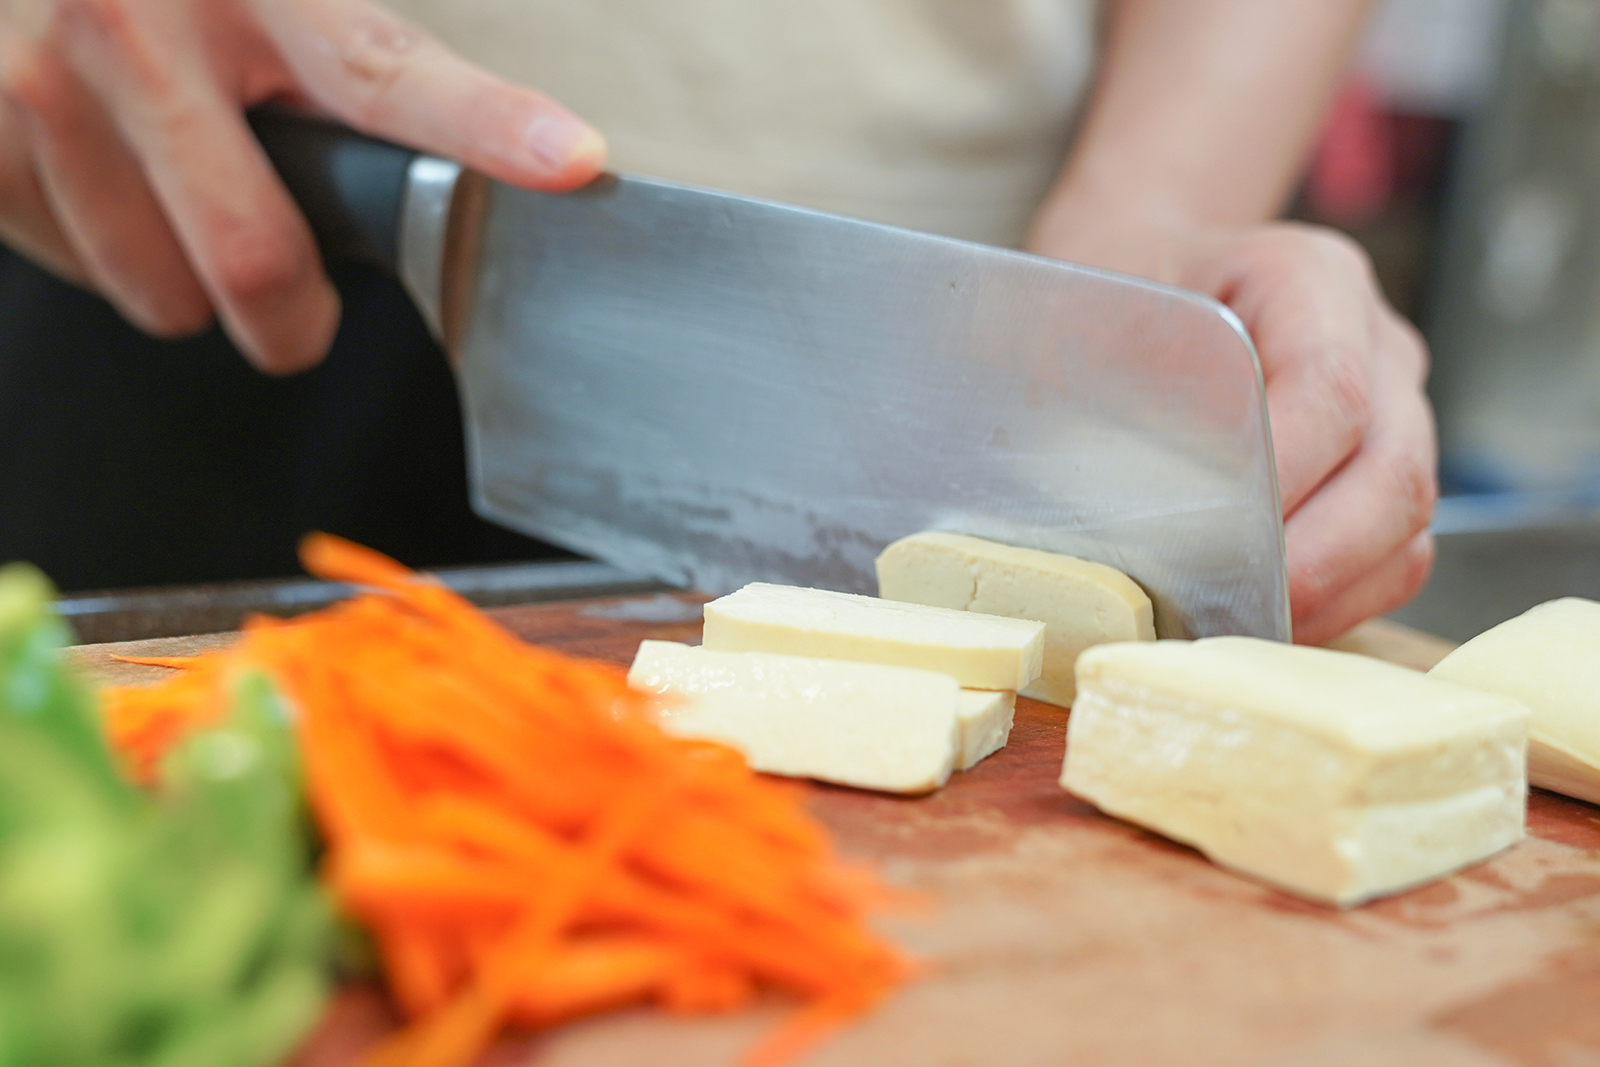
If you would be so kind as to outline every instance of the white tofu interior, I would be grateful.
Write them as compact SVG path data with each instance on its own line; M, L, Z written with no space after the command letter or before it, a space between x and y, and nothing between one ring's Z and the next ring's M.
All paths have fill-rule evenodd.
M1527 710L1512 701L1352 654L1233 637L1104 645L1086 651L1078 662L1078 699L1070 719L1062 785L1106 811L1198 848L1215 861L1313 899L1348 905L1436 878L1493 854L1520 839L1524 825Z
M815 589L755 583L704 606L703 646L718 651L755 651L846 660L925 669L952 675L962 687L996 690L1019 690L1039 677L1042 663L1044 626L1040 623Z
M927 792L945 783L962 752L957 714L961 691L950 675L919 669L765 653L723 652L671 642L643 641L627 677L634 688L670 696L659 716L663 728L676 735L720 741L742 751L755 769L775 774L813 778L863 788L902 793Z
M1116 641L1155 640L1152 601L1134 581L1112 567L1055 553L1011 546L979 538L943 532L923 532L892 543L877 557L876 566L880 595L886 599L1042 622L1046 626L1041 676L1022 691L1023 695L1064 707L1071 705L1075 693L1074 666L1079 653L1093 645Z
M1527 771L1532 784L1600 805L1600 603L1580 598L1564 598L1542 604L1479 635L1451 653L1430 672L1431 676L1515 699L1531 709Z
M959 770L968 769L1006 744L1013 724L1016 694L1010 691L996 691L969 689L961 689L958 696L957 717L960 751L956 765Z

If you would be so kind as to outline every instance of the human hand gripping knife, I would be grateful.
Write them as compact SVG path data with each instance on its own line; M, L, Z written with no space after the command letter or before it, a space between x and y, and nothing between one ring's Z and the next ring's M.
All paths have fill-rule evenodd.
M253 126L330 256L372 259L395 271L450 355L462 386L475 506L486 518L636 572L719 594L757 580L871 593L874 557L890 541L925 528L964 533L1100 561L1129 574L1151 594L1161 635L1290 637L1281 517L1259 362L1239 320L1221 304L1192 293L1043 258L652 179L609 175L572 194L544 194L493 183L456 165L281 111L256 111Z

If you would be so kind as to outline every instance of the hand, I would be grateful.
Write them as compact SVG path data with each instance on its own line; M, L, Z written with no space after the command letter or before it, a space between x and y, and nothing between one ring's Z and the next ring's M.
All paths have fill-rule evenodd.
M1423 391L1427 351L1418 333L1386 304L1364 253L1352 241L1330 230L1295 224L1270 224L1132 237L1125 233L1035 235L1033 251L1135 274L1204 293L1228 305L1240 316L1254 340L1262 363L1284 513L1292 616L1296 642L1323 643L1362 621L1404 603L1420 589L1432 565L1433 545L1427 530L1437 495L1433 417Z
M596 132L550 99L479 70L371 0L0 0L0 239L64 278L97 289L133 323L158 336L179 336L203 329L215 313L245 356L264 371L286 374L317 363L330 345L339 319L338 296L322 271L311 233L251 135L242 111L264 100L278 99L329 112L356 129L448 157L509 183L556 191L582 185L603 166L604 143Z

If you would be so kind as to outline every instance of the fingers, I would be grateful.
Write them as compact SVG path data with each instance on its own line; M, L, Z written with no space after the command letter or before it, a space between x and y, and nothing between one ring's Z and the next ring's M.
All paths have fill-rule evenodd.
M428 34L367 0L257 0L254 9L276 42L282 56L314 100L357 129L457 160L500 181L559 192L591 180L604 166L605 146L600 134L562 106L535 91L511 84L465 61Z
M65 276L90 280L139 326L166 336L200 328L214 309L243 353L263 370L287 373L317 361L329 346L339 318L338 297L323 273L311 233L243 121L242 106L274 95L309 100L364 130L456 158L502 180L545 189L567 189L590 180L604 163L600 135L551 99L486 74L370 0L165 0L75 0L70 4L34 4L21 46L0 57L0 96L17 104L17 115L0 114L0 235Z
M56 220L34 168L24 120L4 97L0 95L0 240L66 281L82 285L91 283L89 277Z
M185 256L196 279L241 351L260 369L277 373L297 371L317 362L330 346L339 318L338 296L322 271L312 234L245 124L238 102L225 96L195 24L176 17L179 7L140 4L137 0L100 0L82 7L97 14L99 23L73 36L74 65L91 79L98 98L105 101L123 141L130 145L177 240L179 261ZM156 233L140 231L145 246L172 255L170 245L163 249ZM178 286L177 269L164 262L164 284ZM74 160L80 174L85 161Z
M17 102L42 188L35 182L35 193L55 234L43 236L45 256L73 264L79 279L89 281L133 323L157 336L177 336L201 330L211 319L211 307L139 166L90 92L55 54L42 50L15 56L9 65L8 96Z
M1374 351L1390 342L1389 314L1362 252L1342 236L1303 227L1281 226L1265 230L1241 258L1240 274L1230 301L1250 328L1262 360L1285 516L1292 516L1363 443L1374 415L1371 364ZM1402 363L1421 382L1419 355L1391 345L1384 358Z
M1315 633L1329 623L1319 622L1335 603L1349 607L1349 589L1364 588L1366 602L1382 599L1371 587L1371 579L1399 547L1413 542L1429 523L1437 496L1436 455L1431 410L1409 371L1406 347L1413 342L1409 330L1394 322L1385 331L1386 343L1374 353L1373 422L1360 450L1284 525L1289 561L1290 600L1298 640L1305 624ZM1413 586L1395 590L1387 608L1416 592Z
M1280 225L1218 235L1185 251L1180 267L1182 282L1227 302L1248 326L1261 358L1284 511L1291 607L1297 640L1322 640L1376 612L1395 606L1414 593L1431 559L1424 534L1437 494L1433 422L1423 391L1427 351L1415 331L1386 306L1364 254L1346 238L1311 227Z
M1389 554L1380 563L1313 612L1294 623L1294 640L1304 644L1324 644L1365 620L1385 613L1405 603L1421 589L1431 568L1434 554L1434 543L1431 534L1425 531Z

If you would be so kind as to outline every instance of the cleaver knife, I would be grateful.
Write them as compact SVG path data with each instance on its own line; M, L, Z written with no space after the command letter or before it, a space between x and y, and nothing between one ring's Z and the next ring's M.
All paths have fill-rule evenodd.
M1287 640L1290 630L1282 523L1260 365L1243 324L1222 304L1193 293L1063 262L670 182L610 174L571 194L541 194L492 182L453 163L362 136L331 122L278 110L251 113L256 135L310 221L325 256L374 260L396 273L451 359L461 385L475 510L513 529L670 583L719 594L757 580L875 593L874 557L891 540L930 528L1099 560L1127 573L1151 594L1161 636L1240 634Z

